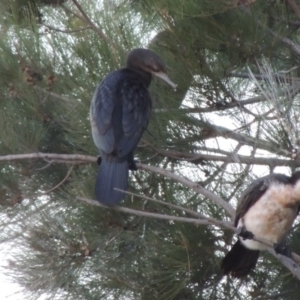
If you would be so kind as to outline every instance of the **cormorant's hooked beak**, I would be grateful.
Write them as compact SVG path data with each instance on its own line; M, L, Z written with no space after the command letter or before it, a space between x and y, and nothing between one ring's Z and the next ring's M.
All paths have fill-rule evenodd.
M177 85L171 81L169 77L168 77L166 73L160 72L153 72L154 75L161 78L162 79L172 86L175 90L177 86Z

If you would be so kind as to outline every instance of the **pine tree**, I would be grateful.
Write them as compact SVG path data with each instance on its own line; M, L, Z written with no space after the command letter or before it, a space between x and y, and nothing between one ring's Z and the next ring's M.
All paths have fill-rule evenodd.
M257 177L274 172L290 173L300 166L299 154L300 144L299 133L300 101L299 65L300 59L299 32L300 0L276 1L148 0L116 1L1 0L0 31L0 174L1 242L11 245L11 255L5 272L23 287L28 299L37 299L42 295L49 299L253 299L298 299L300 274L298 265L289 265L290 260L278 256L271 250L263 253L254 272L243 281L221 275L220 262L235 239L232 221L237 200L245 188ZM131 173L129 194L119 208L100 207L94 200L94 186L97 169L97 150L92 141L88 113L93 91L107 73L124 66L127 52L136 47L149 48L157 52L167 65L169 77L179 86L175 92L162 81L154 80L150 88L154 105L151 121L136 152L139 171ZM300 253L297 222L288 238L293 252Z

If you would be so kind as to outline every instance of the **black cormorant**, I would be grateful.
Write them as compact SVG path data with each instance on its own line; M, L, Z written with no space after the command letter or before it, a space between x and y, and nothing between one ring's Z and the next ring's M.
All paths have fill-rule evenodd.
M134 49L128 54L126 67L113 72L107 75L98 86L93 97L90 109L90 117L93 139L100 152L101 159L96 181L96 197L98 201L106 205L114 205L119 203L125 196L125 194L114 189L128 190L128 170L136 170L137 168L134 161L133 152L137 146L143 133L147 126L150 118L151 108L151 99L147 89L151 83L152 75L159 76L174 88L177 86L167 77L165 64L155 52L145 49Z
M236 211L236 215L234 225L241 229L242 233L238 240L222 261L221 268L224 274L230 274L234 277L238 278L248 275L251 270L255 268L259 255L260 250L265 250L267 246L251 239L253 235L258 238L262 238L268 241L274 245L276 251L279 252L287 249L280 249L280 244L285 238L291 228L294 221L298 214L300 202L300 171L296 171L291 177L281 174L271 174L256 180L245 190L240 199Z

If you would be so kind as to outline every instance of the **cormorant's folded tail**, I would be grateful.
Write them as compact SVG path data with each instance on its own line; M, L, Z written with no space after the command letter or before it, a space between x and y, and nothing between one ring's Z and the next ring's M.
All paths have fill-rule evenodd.
M120 162L102 160L99 168L96 180L96 188L95 186L96 193L96 197L99 202L106 205L115 205L119 203L126 195L125 193L115 190L115 188L127 191L128 187L128 161Z

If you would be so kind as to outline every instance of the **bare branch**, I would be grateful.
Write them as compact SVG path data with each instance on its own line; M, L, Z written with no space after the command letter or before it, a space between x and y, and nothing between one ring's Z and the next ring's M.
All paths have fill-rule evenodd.
M74 107L74 104L82 105L82 103L73 98L68 98L64 96L58 94L50 91L38 86L34 86L34 90L35 89L41 92L47 96L47 97L50 96L59 100L62 100L73 105Z
M75 33L87 30L87 29L91 29L91 26L89 26L73 30L64 30L54 27L50 25L42 24L44 26L49 29L53 30L57 32L68 33L68 34Z
M287 37L283 37L264 25L263 23L258 20L256 20L257 25L258 25L279 40L280 40L287 46L296 54L299 56L300 56L300 47L299 45L288 38ZM240 6L241 10L242 10L249 15L254 16L249 8L248 8L244 6Z
M42 193L42 195L45 195L50 193L56 189L64 183L69 177L72 171L73 171L74 166L75 165L71 166L67 174L63 180L58 184L49 190Z
M74 12L65 6L63 4L62 6L66 11L72 14L89 25L96 33L99 37L107 43L111 45L114 49L118 49L119 48L117 44L116 44L107 36L104 33L100 28L96 26L94 22L91 20L83 9L81 5L79 4L77 0L72 0L72 1L76 7L77 7L80 12L82 16L79 15Z
M112 209L116 211L132 214L144 217L160 219L171 221L190 223L197 225L215 225L219 227L221 226L217 224L212 224L212 222L207 220L202 220L198 219L181 217L165 215L164 214L152 213L146 211L142 211L120 206L112 206L114 207L106 206L101 204L97 201L85 198L79 197L77 197L77 199L90 205L98 206L104 208L108 209ZM230 228L230 225L228 225L228 228Z
M86 198L78 197L77 199L87 204L97 206L108 209L112 209L116 211L133 214L140 216L152 218L161 219L180 222L191 223L197 225L213 225L207 220L203 220L173 216L166 215L137 210L119 206L112 206L114 207L105 206L96 201ZM285 256L276 253L274 249L273 250L274 245L264 238L260 238L254 237L253 240L261 243L268 246L268 251L282 263L286 267L291 271L291 273L299 279L300 279L300 266L293 260ZM237 234L239 233L239 230L232 226L227 223L217 224L212 224L219 227L225 227ZM292 252L292 257L298 260L299 256Z
M299 82L300 80L300 78L298 77L287 77L286 75L282 74L275 74L273 75L276 82L281 82L285 83L290 82L294 83L298 81ZM251 77L249 73L244 73L240 72L242 73L230 73L230 76L240 78L251 79ZM262 74L252 74L255 79L260 80L268 80L268 76L267 78L266 75ZM299 85L299 83L298 83L295 85Z
M196 164L198 164L204 161L215 161L231 163L239 163L251 165L253 164L260 165L266 165L272 167L278 166L282 166L299 167L300 165L300 161L298 160L281 159L273 158L262 157L258 157L239 155L238 154L225 156L207 154L182 152L174 150L170 150L160 149L154 148L154 151L161 155L166 156L173 159L184 160Z
M269 152L278 154L280 155L289 156L293 155L291 153L281 148L279 144L277 144L258 139L253 137L244 135L239 133L234 130L229 129L224 127L215 125L205 122L200 121L198 120L199 125L200 125L205 129L212 131L210 132L212 133L208 134L207 138L217 137L221 136L224 138L230 138L246 145L269 151Z
M298 18L300 18L300 10L296 3L295 4L294 0L285 0L286 4L287 2L288 4L294 11Z
M149 171L154 173L159 174L172 179L186 186L208 198L221 207L232 217L234 216L234 210L230 204L213 193L203 187L199 184L179 175L177 175L167 170L153 166L145 165L138 162L137 167L142 170ZM26 160L29 159L44 159L55 162L61 162L70 163L68 162L87 163L96 162L97 158L92 156L80 155L55 154L47 153L31 153L29 154L24 154L10 155L0 156L0 161ZM233 158L218 156L191 154L182 153L178 151L174 154L189 157L195 160L206 159L212 159L216 157L222 161L229 161L237 163L236 158L241 158L246 162L248 159L248 163L253 163L254 159L257 164L260 160L262 164L266 164L267 159L263 158L253 158L245 157L237 155ZM269 159L268 165L300 165L300 161L294 161L274 159ZM172 153L165 150L158 150L165 155Z
M296 257L298 257L298 255L294 253L292 253L292 259L286 256L279 254L276 253L274 249L270 248L267 250L282 263L285 267L289 269L294 276L300 280L300 267L293 259ZM300 262L299 260L298 262Z
M22 154L10 155L0 156L0 161L6 161L21 160L36 159L40 159L52 161L57 161L59 162L64 161L68 162L70 161L74 161L80 163L87 163L96 162L97 158L92 156L73 154L75 155L63 154L43 153L29 153L27 154Z
M206 220L212 224L220 227L224 227L232 230L233 226L234 225L230 222L224 221L220 221L216 219L209 217L207 217L199 213L187 208L180 206L172 204L171 203L155 199L147 196L134 193L122 190L116 188L115 190L117 190L129 195L133 195L133 196L141 198L154 202L173 208L180 211L183 211L195 217Z
M188 179L182 176L177 175L167 170L160 168L152 166L145 165L138 163L137 166L140 169L162 175L183 184L196 192L201 194L209 199L225 210L229 215L231 217L235 216L234 215L234 210L232 206L224 200L219 197L206 189L199 184Z

